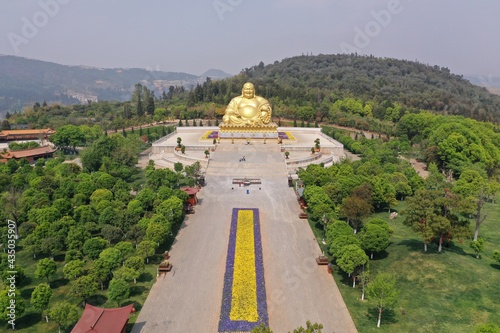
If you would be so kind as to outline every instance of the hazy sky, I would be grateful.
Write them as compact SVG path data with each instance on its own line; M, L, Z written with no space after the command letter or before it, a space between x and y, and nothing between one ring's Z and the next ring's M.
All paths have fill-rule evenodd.
M500 1L496 0L231 0L144 0L0 0L0 54L14 55L66 64L113 68L118 67L136 67L167 71L178 71L199 74L211 68L217 68L233 74L262 61L266 64L288 57L309 53L316 55L356 51L361 54L408 59L450 68L455 73L500 76Z

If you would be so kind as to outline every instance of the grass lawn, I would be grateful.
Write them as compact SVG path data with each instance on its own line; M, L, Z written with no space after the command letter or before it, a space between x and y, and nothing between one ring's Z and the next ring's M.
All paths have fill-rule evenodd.
M376 328L377 316L375 305L368 300L361 301L361 289L352 289L352 282L341 272L334 270L334 277L360 333L371 332L457 332L472 332L477 324L492 322L500 324L500 290L498 286L500 279L500 266L491 257L494 250L500 250L500 229L496 223L500 216L500 205L487 204L484 209L488 216L480 230L480 237L486 238L486 249L481 259L476 259L474 252L469 247L470 240L457 241L450 243L449 247L444 247L441 255L437 251L437 244L430 244L427 253L423 251L423 244L419 236L402 224L404 218L401 214L395 220L389 220L387 212L375 214L375 217L387 219L394 231L389 248L369 262L373 278L378 272L390 272L396 276L398 289L400 294L399 301L394 309L383 312L381 328ZM405 207L402 201L396 209L400 211Z

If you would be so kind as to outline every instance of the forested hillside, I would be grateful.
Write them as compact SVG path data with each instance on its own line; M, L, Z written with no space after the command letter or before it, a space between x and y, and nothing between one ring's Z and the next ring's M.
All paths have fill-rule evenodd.
M193 91L190 102L210 102L223 103L241 87L242 82L249 80L256 84L257 91L267 98L271 98L278 107L283 104L303 108L295 108L297 118L310 119L316 117L325 118L338 109L348 109L349 106L331 107L337 100L350 98L363 104L358 113L372 114L376 118L396 121L407 111L414 112L422 109L434 111L445 114L461 115L479 120L497 122L500 118L500 97L489 93L485 88L473 85L461 76L450 73L449 69L437 66L432 66L412 61L378 57L339 54L335 55L299 56L285 59L270 65L261 64L243 70L240 75L223 81L211 82L210 86L199 87Z

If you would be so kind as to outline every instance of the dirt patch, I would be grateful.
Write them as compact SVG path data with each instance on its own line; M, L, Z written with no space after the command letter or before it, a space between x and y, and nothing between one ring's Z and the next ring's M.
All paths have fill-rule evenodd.
M427 171L427 167L425 163L417 161L415 158L411 158L409 159L402 156L399 156L399 158L404 160L408 161L416 172L424 179L428 178L429 172Z

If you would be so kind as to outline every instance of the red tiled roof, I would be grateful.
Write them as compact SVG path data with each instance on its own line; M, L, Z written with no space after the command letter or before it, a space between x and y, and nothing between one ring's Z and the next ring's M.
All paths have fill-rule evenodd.
M0 135L29 135L48 134L54 134L56 131L49 128L45 128L47 129L36 129L16 130L4 130L0 132Z
M191 187L187 187L185 188L180 188L180 190L185 192L189 195L191 195L195 194L199 192L199 190L200 189Z
M134 311L133 303L127 306L119 308L101 308L86 304L84 311L80 319L71 332L72 333L121 333L128 320L130 313Z
M49 146L45 146L41 147L30 149L14 151L10 151L4 154L0 154L0 157L7 159L13 158L18 159L25 157L27 157L41 155L55 152L57 149L52 148Z

